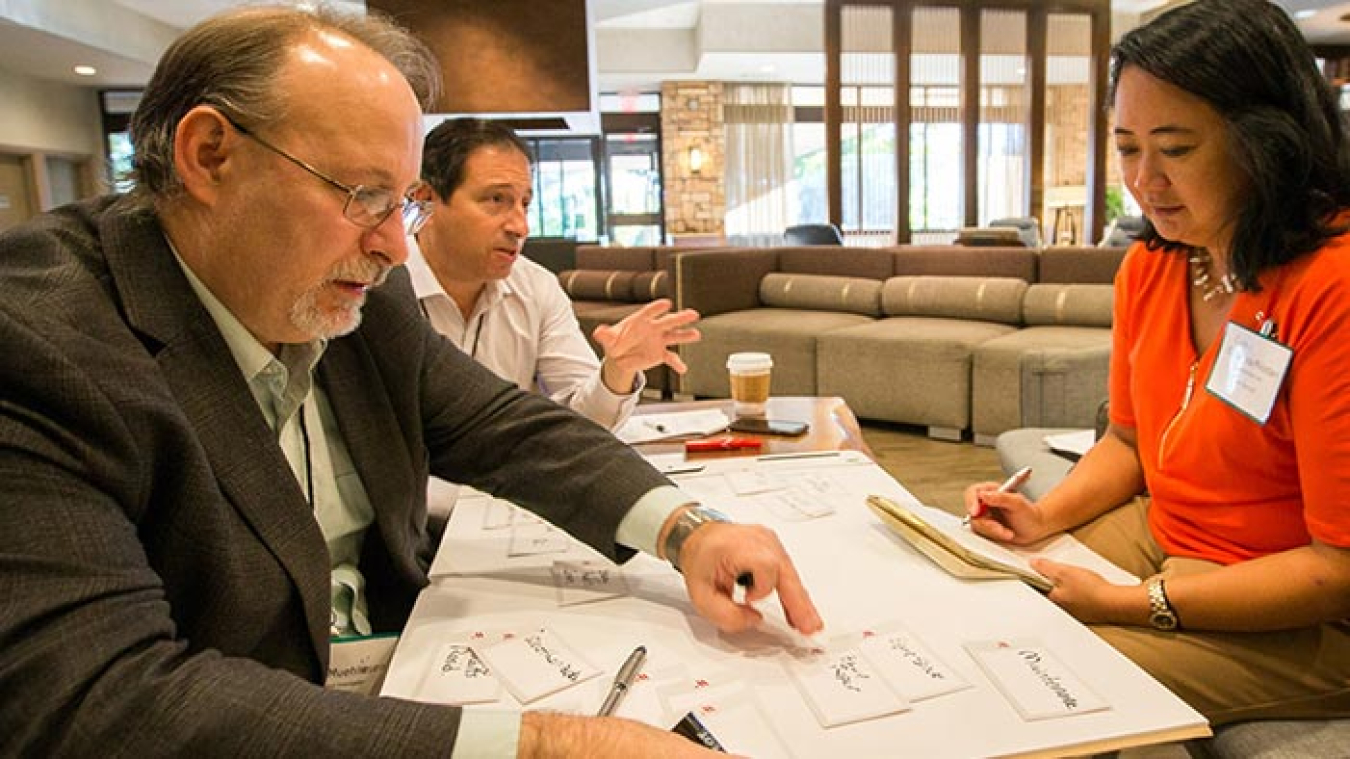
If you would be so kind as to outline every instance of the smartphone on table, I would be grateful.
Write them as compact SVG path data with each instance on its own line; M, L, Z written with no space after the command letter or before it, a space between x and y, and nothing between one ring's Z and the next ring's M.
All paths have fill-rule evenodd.
M809 424L805 422L785 420L745 417L741 417L734 420L729 427L730 431L759 434L790 436L799 436L805 434L809 429Z

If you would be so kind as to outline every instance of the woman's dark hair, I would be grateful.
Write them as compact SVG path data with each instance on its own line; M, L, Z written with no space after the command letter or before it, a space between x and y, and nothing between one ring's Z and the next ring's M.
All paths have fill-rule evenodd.
M533 160L528 146L509 126L489 119L466 117L443 121L428 134L424 141L422 161L422 180L430 186L441 200L448 201L453 193L464 181L466 164L470 156L481 147L516 149L532 164Z
M1286 12L1264 0L1198 0L1164 13L1152 22L1126 34L1112 50L1109 100L1113 102L1122 70L1130 65L1200 98L1217 110L1227 127L1231 157L1246 180L1246 193L1235 212L1229 268L1244 290L1258 290L1258 273L1316 249L1347 228L1335 216L1350 205L1350 145L1333 89L1317 68L1315 57ZM1152 249L1187 251L1186 245L1163 239L1150 222L1139 237Z

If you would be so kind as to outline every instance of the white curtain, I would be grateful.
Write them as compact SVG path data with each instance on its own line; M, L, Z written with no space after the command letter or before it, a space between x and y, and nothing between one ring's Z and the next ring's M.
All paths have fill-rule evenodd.
M783 233L791 217L793 163L791 87L786 84L726 84L724 91L724 117L726 148L726 231L728 242L738 245L781 245Z

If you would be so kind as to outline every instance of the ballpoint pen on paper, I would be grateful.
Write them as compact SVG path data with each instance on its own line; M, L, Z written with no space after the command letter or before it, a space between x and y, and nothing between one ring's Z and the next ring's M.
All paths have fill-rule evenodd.
M1013 492L1022 486L1032 474L1032 468L1028 466L1016 471L1010 476L997 488L997 492L1004 493ZM982 502L978 500L976 510L973 514L968 514L962 521L963 526L969 526L972 519L982 517L987 512L987 506Z
M645 646L638 646L632 652L617 672L610 689L599 711L597 716L610 716L631 687L645 660L647 652Z

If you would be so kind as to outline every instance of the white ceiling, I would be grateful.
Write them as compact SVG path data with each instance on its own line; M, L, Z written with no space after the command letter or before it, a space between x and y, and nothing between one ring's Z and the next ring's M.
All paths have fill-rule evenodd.
M815 82L823 80L823 0L590 0L600 89L609 92L651 88L663 79L745 80ZM181 29L225 8L257 0L0 0L0 68L46 79L94 87L140 86L147 80L161 51ZM1289 11L1316 9L1316 15L1298 22L1310 40L1321 44L1350 44L1350 23L1339 18L1350 13L1350 2L1339 0L1279 0ZM1116 25L1132 25L1140 14L1168 4L1168 0L1112 0ZM99 73L91 78L72 73L76 64L94 65ZM364 0L335 0L338 5L364 6ZM302 6L305 0L288 0Z

